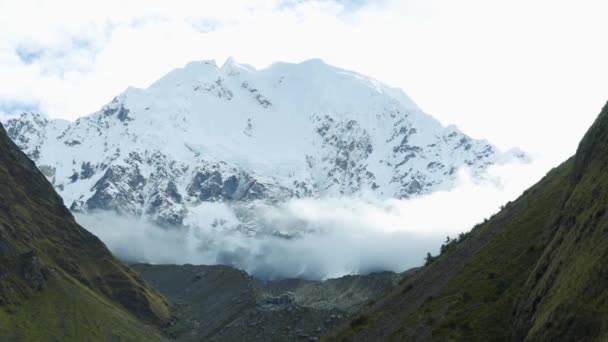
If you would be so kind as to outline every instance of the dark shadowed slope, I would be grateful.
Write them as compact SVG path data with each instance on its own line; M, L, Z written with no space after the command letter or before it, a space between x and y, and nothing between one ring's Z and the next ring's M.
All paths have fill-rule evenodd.
M606 210L608 203L608 104L581 143L575 157L553 170L542 180L488 221L477 226L460 241L449 244L441 255L342 329L332 339L364 341L374 340L503 341L608 340L608 216Z
M159 339L155 329L149 326L162 325L168 320L169 310L167 301L141 279L138 275L115 259L100 240L79 226L52 187L32 162L15 145L7 136L4 129L0 124L0 340L37 341L55 340L59 341L108 340L152 340Z
M325 333L334 329L375 298L380 294L395 286L404 275L386 272L360 276L347 276L322 282L295 279L267 282L260 281L242 271L227 266L159 265L133 265L134 269L175 304L175 319L171 327L166 330L167 335L179 341L303 341L314 340Z

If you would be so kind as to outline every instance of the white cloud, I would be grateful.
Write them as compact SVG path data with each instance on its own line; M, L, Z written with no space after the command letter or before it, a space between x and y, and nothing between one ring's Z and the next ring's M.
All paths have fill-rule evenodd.
M0 99L40 104L44 112L56 117L73 118L95 111L129 85L144 87L167 72L192 60L234 57L241 61L261 67L278 60L295 61L319 57L333 64L368 74L392 85L404 88L423 108L446 123L455 123L473 136L487 138L504 148L515 145L546 155L557 163L573 153L578 141L607 98L608 49L604 43L604 33L608 31L608 22L602 17L608 8L604 1L527 1L491 2L480 0L450 1L446 0L306 1L263 0L203 1L69 1L0 1ZM27 66L16 53L19 48L41 55Z
M300 277L318 279L338 277L347 274L359 274L383 270L402 271L421 265L427 252L437 253L446 236L456 237L499 210L500 206L513 199L542 176L544 166L537 164L515 164L491 168L487 181L475 183L465 172L461 172L458 186L450 192L439 192L407 201L352 198L296 199L276 205L259 204L253 207L231 206L221 203L207 203L207 210L199 210L191 220L198 226L182 231L160 228L138 220L117 216L113 213L99 213L77 216L78 221L102 239L116 255L130 261L156 263L229 264L262 278ZM236 227L236 217L244 214L255 223L257 235L251 236ZM285 236L296 236L290 239L275 237L277 232ZM226 224L218 224L219 218L226 220Z

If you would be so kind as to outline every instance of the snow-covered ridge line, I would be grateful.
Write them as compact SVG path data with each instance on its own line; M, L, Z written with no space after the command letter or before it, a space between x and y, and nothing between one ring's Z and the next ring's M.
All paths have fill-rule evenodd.
M48 119L38 114L27 113L6 122L8 134L38 165L74 211L114 210L148 218L165 225L195 224L192 219L209 202L244 203L255 201L274 202L296 197L364 196L404 198L452 188L459 168L468 167L475 177L481 177L490 165L528 159L525 153L516 149L503 154L486 141L472 139L453 126L443 127L437 120L426 114L403 92L356 73L327 65L319 59L298 64L278 63L260 71L230 59L220 67L213 61L193 62L166 75L146 89L129 88L99 111L72 122ZM237 217L241 228L247 225Z

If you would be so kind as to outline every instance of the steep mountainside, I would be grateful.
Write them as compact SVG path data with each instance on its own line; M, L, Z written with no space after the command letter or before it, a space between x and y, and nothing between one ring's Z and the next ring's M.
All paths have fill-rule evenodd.
M404 198L452 187L459 168L468 167L476 177L482 177L489 165L527 159L526 155L517 149L504 154L485 141L471 139L453 126L444 127L436 120L423 112L402 92L355 73L328 66L318 59L296 64L277 63L261 71L229 60L220 68L213 62L195 62L170 73L146 89L130 88L96 113L83 117L72 123L59 120L50 120L36 114L25 114L6 123L10 137L34 160L73 211L112 210L149 218L165 226L200 224L199 217L210 211L205 205L211 202L246 203L259 200L270 203L291 198L345 195ZM246 225L246 215L241 215L235 225Z
M608 339L608 218L605 211L608 204L608 179L605 172L608 167L608 104L580 144L576 156L552 171L541 181L488 221L475 227L471 232L442 248L443 253L372 307L362 312L359 317L330 338L361 341L377 338L389 340L414 340L521 341L590 340L603 341Z
M176 318L173 325L167 329L167 334L178 341L281 341L314 340L323 334L335 328L382 293L394 287L404 275L389 272L377 273L364 276L348 276L323 282L294 279L271 282L261 282L242 271L226 266L160 265L134 265L133 267L148 281L176 304Z
M163 326L168 320L169 310L167 301L143 281L141 277L115 259L100 240L76 224L71 214L53 188L30 159L26 157L8 137L4 129L0 124L0 341L44 341L49 340L64 341L103 340L159 340L158 334L152 325Z

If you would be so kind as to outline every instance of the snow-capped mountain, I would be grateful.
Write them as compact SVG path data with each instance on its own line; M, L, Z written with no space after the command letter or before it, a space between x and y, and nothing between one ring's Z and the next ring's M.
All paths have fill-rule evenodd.
M453 126L443 127L437 120L426 114L403 92L356 73L329 66L317 59L297 64L278 63L260 71L230 59L220 68L213 61L194 62L171 72L146 89L129 88L99 111L72 122L48 119L41 115L28 113L6 122L8 134L37 164L73 211L112 210L148 218L164 225L182 225L207 202L229 203L259 201L270 203L293 198L349 195L404 198L452 188L458 168L467 167L479 178L491 164L527 159L527 155L516 149L503 154L486 141L472 139Z

